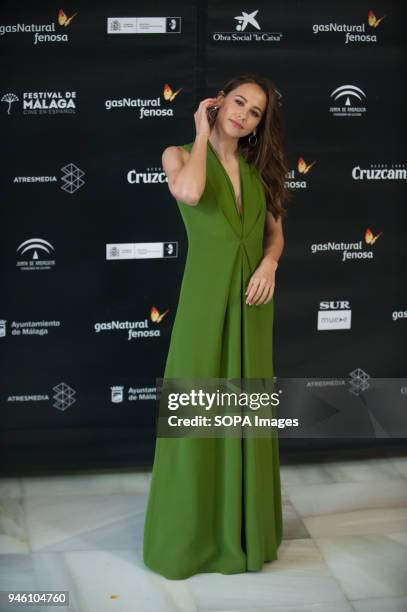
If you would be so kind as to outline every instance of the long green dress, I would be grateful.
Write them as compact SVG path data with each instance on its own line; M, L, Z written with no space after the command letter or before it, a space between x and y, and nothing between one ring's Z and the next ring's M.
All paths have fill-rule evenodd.
M146 566L168 579L184 579L201 572L217 572L228 574L262 570L263 562L277 559L277 551L282 539L282 513L278 438L228 437L220 438L157 438L144 530L143 559ZM266 304L248 306L245 302L245 291L250 277L262 259L266 206L264 189L257 169L246 161L239 150L239 156L242 215L237 210L234 189L228 173L208 139L206 186L198 205L192 206L176 200L188 235L188 251L164 374L164 378L272 378L274 374L272 359L272 331L274 311L274 298ZM190 152L194 143L189 143L182 147Z

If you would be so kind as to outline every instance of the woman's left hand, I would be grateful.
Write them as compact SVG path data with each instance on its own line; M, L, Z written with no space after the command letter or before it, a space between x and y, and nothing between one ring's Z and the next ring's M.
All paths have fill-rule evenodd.
M274 294L275 282L275 271L277 267L277 263L275 261L264 258L258 267L252 275L249 281L246 291L246 304L251 305L258 305L270 302Z

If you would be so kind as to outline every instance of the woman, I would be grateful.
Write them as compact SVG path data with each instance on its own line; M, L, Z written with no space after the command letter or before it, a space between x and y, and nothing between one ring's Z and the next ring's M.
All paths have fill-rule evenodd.
M273 378L272 345L275 273L283 247L282 218L287 214L282 205L289 197L285 184L287 165L282 149L282 122L279 107L279 95L269 79L253 75L243 75L228 82L215 98L203 99L195 114L196 137L193 143L165 148L162 159L170 191L176 200L188 235L188 252L164 375L164 379ZM278 438L224 438L157 437L154 462L144 530L143 558L146 566L169 579L183 579L200 572L219 572L226 574L260 570L264 562L277 559L277 550L282 538L282 517Z

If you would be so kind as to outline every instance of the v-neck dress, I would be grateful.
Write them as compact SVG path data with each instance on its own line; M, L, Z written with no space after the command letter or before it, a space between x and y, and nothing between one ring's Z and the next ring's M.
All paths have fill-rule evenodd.
M202 572L229 574L261 570L265 562L276 559L283 529L278 436L266 437L235 437L197 438L191 437L157 438L144 527L143 559L146 566L168 579L183 579ZM265 304L248 306L245 301L245 293L250 277L263 258L263 239L266 215L265 191L257 169L246 161L239 150L239 159L242 214L238 212L233 184L214 148L208 139L205 189L197 206L192 206L177 200L188 238L188 250L163 378L273 378L272 339L274 299ZM190 152L194 142L182 146Z

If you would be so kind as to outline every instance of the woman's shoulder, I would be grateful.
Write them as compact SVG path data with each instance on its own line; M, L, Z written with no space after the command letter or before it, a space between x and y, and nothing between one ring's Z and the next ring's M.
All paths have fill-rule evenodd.
M193 142L189 143L188 143L181 145L177 145L177 147L181 152L183 156L184 162L185 162L189 159L191 148L192 150Z
M180 153L185 164L188 160L190 155L190 151L193 145L193 143L187 143L189 144L179 145L170 145L165 149L168 150L172 150L172 151Z

